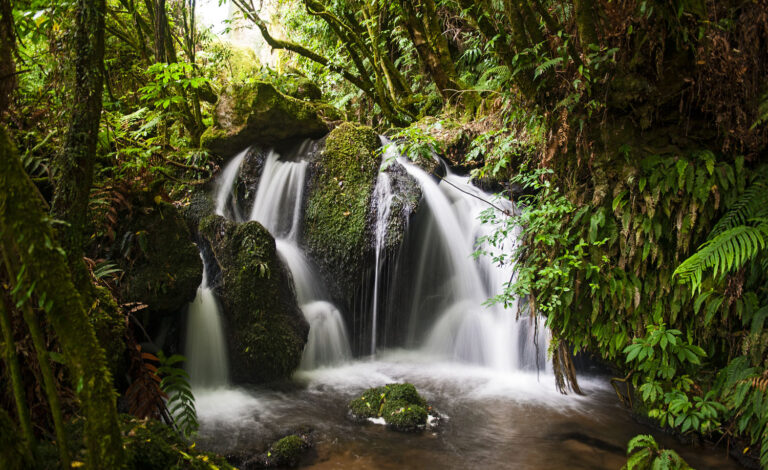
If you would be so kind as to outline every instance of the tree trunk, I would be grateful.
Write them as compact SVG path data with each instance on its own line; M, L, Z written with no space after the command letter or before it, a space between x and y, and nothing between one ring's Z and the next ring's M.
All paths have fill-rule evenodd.
M25 267L25 274L20 280L21 288L30 291L37 300L47 299L45 307L46 315L61 345L70 380L79 400L85 421L84 439L88 455L88 467L94 469L118 469L123 467L124 455L115 402L115 394L104 351L99 345L82 299L73 281L66 257L54 241L54 233L43 210L36 188L27 175L4 128L0 127L0 233L11 239L13 247L3 246L4 251L13 248L21 266Z
M105 11L105 0L78 0L76 10L74 42L73 46L75 79L70 124L63 149L56 159L56 181L52 211L55 217L69 223L60 231L60 242L66 253L78 286L90 285L85 270L76 267L83 264L84 228L87 222L88 202L92 183L96 149L102 106Z

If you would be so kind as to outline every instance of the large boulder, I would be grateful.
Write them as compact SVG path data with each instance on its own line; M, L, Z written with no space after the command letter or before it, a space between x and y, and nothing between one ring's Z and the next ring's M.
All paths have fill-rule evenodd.
M120 298L124 302L140 302L146 304L150 312L159 316L177 314L194 298L202 279L202 264L198 249L184 220L175 206L152 196L150 191L136 193L131 212L118 227L112 256L125 272L119 283Z
M318 138L328 133L329 127L319 115L316 107L311 103L282 94L271 84L264 82L230 84L218 99L214 114L214 125L205 131L201 139L201 146L223 156L231 156L250 145L277 146L288 141L303 138Z
M382 387L373 387L363 392L360 396L349 403L349 416L355 421L359 422L383 420L390 429L405 432L421 431L426 428L431 409L424 398L420 396L415 387L409 383L396 383L386 385Z
M380 157L377 151L379 140L377 134L369 127L345 123L332 131L327 138L324 152L312 165L304 224L303 239L309 254L317 262L330 286L334 298L350 304L362 284L363 268L373 255L371 221L369 216L373 191L380 165Z
M223 314L227 323L229 351L231 362L238 365L231 372L233 380L238 383L263 383L288 377L299 366L303 350L307 340L309 327L297 303L290 276L277 254L274 239L262 225L254 221L239 224L212 214L201 221L199 228L201 234L210 244L216 263L221 273L213 286L222 304Z

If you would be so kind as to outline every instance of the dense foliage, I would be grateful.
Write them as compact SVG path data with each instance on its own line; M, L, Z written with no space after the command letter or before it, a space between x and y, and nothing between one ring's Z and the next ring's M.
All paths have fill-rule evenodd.
M138 418L176 419L179 432L189 438L195 427L193 399L176 357L158 370L155 356L137 347L144 324L154 321L145 307L124 299L125 274L151 252L146 231L127 228L123 220L187 204L192 189L208 182L223 160L202 146L204 132L214 126L215 102L229 86L268 81L279 91L307 101L326 100L327 121L344 117L405 141L403 148L415 158L429 159L435 151L481 184L514 198L522 211L511 218L489 211L485 221L498 227L486 255L517 264L517 276L494 301L527 298L530 315L544 316L554 338L551 351L562 389L578 390L570 357L573 352L591 354L615 371L616 394L630 407L679 432L724 438L768 466L768 340L764 329L768 308L768 166L768 5L767 1L661 0L393 0L282 0L271 2L236 0L231 29L254 27L278 59L262 65L253 51L228 44L199 24L195 0L78 0L72 1L0 0L0 268L4 390L0 394L0 450L9 468L34 465L38 443L57 435L59 462L67 467L74 447L87 449L88 466L117 468L133 458L130 438L124 451L113 391L116 387ZM631 444L631 469L677 458L642 436ZM175 441L159 451L180 466L206 466L207 458L191 456ZM84 436L69 444L64 428L77 415L85 418ZM505 234L522 227L523 243L513 249L504 244Z

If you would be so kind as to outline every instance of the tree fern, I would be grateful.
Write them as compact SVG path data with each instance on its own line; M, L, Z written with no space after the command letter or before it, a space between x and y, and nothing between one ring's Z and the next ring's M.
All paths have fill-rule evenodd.
M674 275L679 276L682 280L690 282L693 291L697 292L701 285L705 273L711 269L715 277L724 273L739 269L748 261L752 260L765 248L768 235L768 219L751 220L758 225L739 225L728 229L704 243L697 252L687 259L675 270Z

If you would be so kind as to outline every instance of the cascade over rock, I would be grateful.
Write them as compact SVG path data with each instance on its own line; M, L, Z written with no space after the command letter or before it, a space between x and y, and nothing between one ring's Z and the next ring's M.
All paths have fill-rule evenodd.
M212 215L204 218L200 223L199 232L210 244L221 275L210 283L221 302L223 314L228 327L229 355L231 362L238 365L231 370L234 383L262 383L288 377L300 364L303 348L307 341L309 327L297 303L292 281L277 253L274 239L260 223L253 221L238 224L221 216Z
M320 158L312 164L302 238L309 254L318 264L328 284L332 297L347 302L348 308L350 300L355 298L366 261L373 258L372 229L369 215L372 196L380 164L376 149L380 146L377 134L369 127L344 123L331 132L325 141L325 149Z
M133 208L116 230L115 244L112 250L112 256L126 273L120 283L121 299L126 302L140 302L146 304L153 314L168 315L178 313L194 298L201 281L203 268L190 232L183 218L174 206L165 202L153 200L149 192L140 192L134 196Z
M319 114L316 106L311 103L281 94L272 84L258 81L250 83L229 85L219 98L214 113L214 125L205 131L201 139L201 146L223 156L231 156L246 147L255 143L268 146L281 144L289 140L305 138L318 138L326 134L329 128Z

